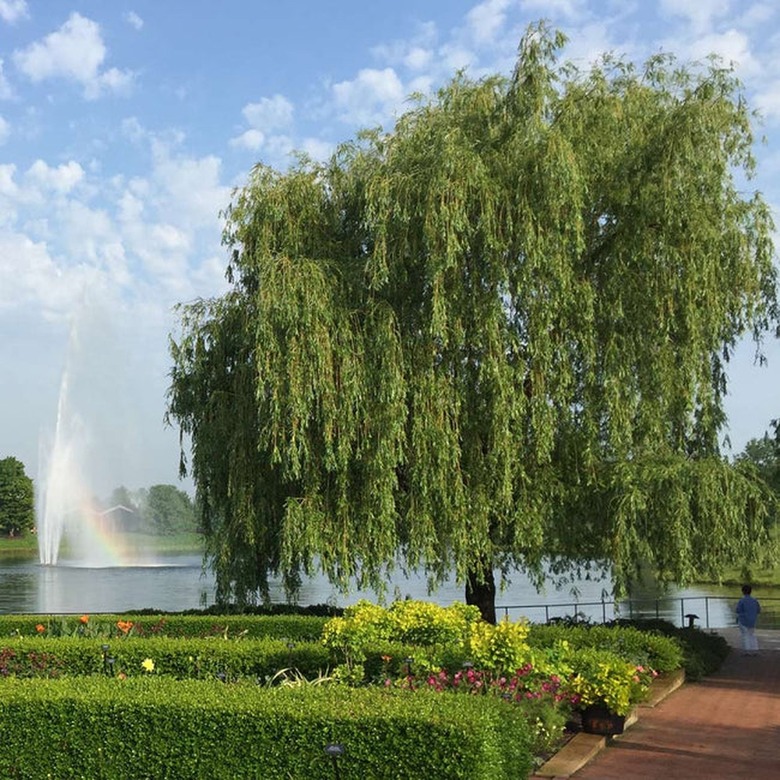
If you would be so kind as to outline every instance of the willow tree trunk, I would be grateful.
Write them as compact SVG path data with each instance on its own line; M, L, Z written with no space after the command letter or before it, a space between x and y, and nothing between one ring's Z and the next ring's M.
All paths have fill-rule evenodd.
M480 571L473 571L469 573L466 584L466 604L477 606L480 610L483 619L490 624L496 624L496 612L495 607L496 587L494 574L491 567L485 567Z

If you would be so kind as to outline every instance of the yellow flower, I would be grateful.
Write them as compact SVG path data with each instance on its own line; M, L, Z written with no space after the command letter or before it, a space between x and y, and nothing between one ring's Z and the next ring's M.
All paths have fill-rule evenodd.
M154 671L155 666L154 661L150 658L146 658L141 664L144 670L150 673Z

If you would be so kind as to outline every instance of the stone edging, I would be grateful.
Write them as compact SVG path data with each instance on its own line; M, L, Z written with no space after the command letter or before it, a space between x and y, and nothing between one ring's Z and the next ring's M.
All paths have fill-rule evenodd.
M619 736L608 737L580 732L565 744L562 749L538 769L528 780L541 780L541 778L568 778L590 761L608 744L608 740L619 739ZM684 669L660 676L651 684L647 699L632 710L626 718L625 727L627 728L637 721L641 709L654 707L683 684L685 678Z

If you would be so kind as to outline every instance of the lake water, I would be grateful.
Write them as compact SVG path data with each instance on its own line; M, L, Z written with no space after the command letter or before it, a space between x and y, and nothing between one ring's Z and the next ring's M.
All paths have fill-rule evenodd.
M214 577L209 573L203 573L199 555L162 556L155 565L103 568L86 568L72 565L42 566L30 559L0 558L0 613L83 614L114 613L150 608L174 612L205 607L214 604ZM584 578L573 585L548 586L540 595L525 575L515 574L508 589L497 596L499 615L508 614L513 620L524 616L535 623L575 615L595 621L610 620L617 616L659 616L680 625L687 623L685 614L698 614L696 624L716 628L734 625L734 605L739 595L734 588L703 587L670 590L663 594L652 583L633 593L633 602L622 604L616 609L612 602L609 582ZM428 599L444 605L463 599L463 588L450 580L429 596L424 577L403 578L398 576L388 588L388 598ZM355 590L345 597L321 576L304 582L297 602L302 605L329 603L345 607L361 598L376 600L372 592ZM764 605L763 627L780 626L780 592L756 590ZM285 602L285 597L280 584L274 584L271 593L273 602Z

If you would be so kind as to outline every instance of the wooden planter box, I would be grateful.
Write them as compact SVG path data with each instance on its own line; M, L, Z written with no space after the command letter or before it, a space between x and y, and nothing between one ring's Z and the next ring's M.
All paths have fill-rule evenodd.
M592 734L603 735L614 735L623 734L626 721L626 716L622 715L618 715L610 711L606 706L599 704L593 704L584 708L582 712L582 728L584 732Z

